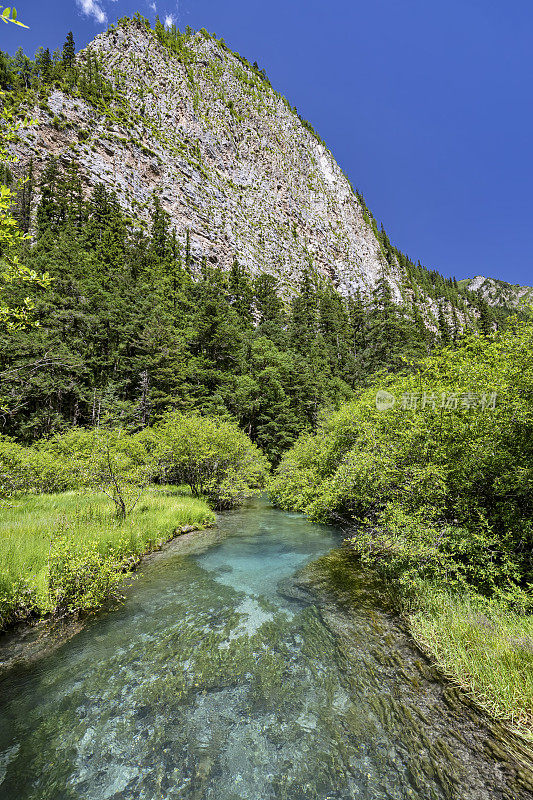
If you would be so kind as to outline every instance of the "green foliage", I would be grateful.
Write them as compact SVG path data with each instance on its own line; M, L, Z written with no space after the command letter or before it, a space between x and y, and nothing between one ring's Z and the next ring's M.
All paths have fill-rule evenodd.
M31 320L30 314L33 309L33 303L28 295L24 296L20 291L22 289L47 288L51 283L47 272L40 274L20 263L19 254L26 238L12 212L13 190L4 182L0 187L0 326L10 330L27 326ZM27 120L15 121L12 111L4 106L0 114L0 164L5 165L16 160L9 153L9 146L16 137L17 131L29 124ZM11 304L5 300L11 286L15 287L19 292L18 303ZM21 195L21 206L23 215L28 211L26 190L23 183ZM0 91L0 98L5 94Z
M533 325L515 321L511 329L490 337L470 337L457 350L447 349L420 362L412 375L376 380L370 389L323 421L315 437L303 437L281 462L271 491L278 505L305 511L316 519L342 519L355 526L352 543L363 559L415 588L417 580L433 579L462 589L468 584L487 596L517 589L516 602L522 603L533 582L533 382ZM398 398L394 408L385 412L376 409L376 391L384 388ZM456 399L451 408L442 408L442 395ZM497 400L494 409L488 401L492 394Z
M71 535L65 533L52 537L49 558L49 589L51 610L71 613L80 609L91 610L99 608L106 599L119 598L118 587L122 577L123 562L120 557L121 541L117 553L113 550L102 553L97 539L81 543Z
M196 416L172 414L165 418L163 422L146 434L155 452L165 482L189 485L194 496L206 496L211 504L218 509L230 508L240 504L264 485L267 468L266 460L259 450L235 424L225 420L209 419Z
M102 62L98 57L89 52L85 52L79 60L75 69L67 68L67 74L63 77L68 82L70 90L75 87L83 98L94 106L104 110L114 97L114 88L111 82L105 77Z
M458 525L429 523L423 513L411 514L391 503L384 510L379 519L379 527L362 524L356 535L348 540L364 565L379 569L381 575L401 590L402 602L422 591L426 582L444 585L454 592L465 593L472 588L486 596L498 596L502 587L519 586L521 575L512 554L501 547L497 535L482 528L467 529ZM515 600L521 608L533 607L533 599L528 599L527 594L515 591Z
M0 498L7 498L22 492L31 493L64 491L74 486L75 482L68 464L56 459L46 452L42 452L30 447L25 447L4 437L0 437Z
M420 646L436 660L442 672L452 681L468 692L493 718L503 720L513 729L531 742L533 737L533 616L511 611L507 604L489 601L471 594L459 594L426 586L419 598L418 608L409 615L408 620L410 631Z
M411 307L411 313L414 319L421 322L420 309L425 307L426 315L431 320L428 303L435 300L438 305L438 315L435 321L440 344L446 346L460 338L464 328L477 329L485 335L489 335L498 327L505 326L507 315L516 313L516 309L506 307L504 303L496 309L490 307L479 292L471 292L468 288L468 281L458 281L454 278L446 278L437 271L415 263L405 254L392 244L382 224L379 229L376 221L361 192L357 189L355 193L362 211L363 220L371 226L380 245L384 260L393 270L402 269L405 276L402 289L405 303ZM526 310L517 312L521 318L527 318L528 314ZM459 322L458 312L463 313L466 319L464 323Z
M136 438L126 434L120 429L108 429L101 427L97 429L75 429L40 444L39 452L51 456L55 463L66 465L75 487L92 489L103 493L113 501L118 519L125 519L134 509L147 486L155 476L156 470L155 462L148 457L145 447Z
M62 51L62 58L63 64L67 67L71 67L74 65L75 55L75 45L72 30L67 35Z
M46 99L54 87L75 97L79 96L101 111L107 114L111 101L116 100L118 114L125 99L117 97L113 83L105 77L103 65L100 56L84 51L76 58L74 40L71 31L67 36L62 50L51 54L49 48L39 48L34 59L29 58L20 47L14 57L0 52L0 89L7 90L6 99L12 108L17 110L29 103L35 103L39 99L39 106L44 110L50 112Z
M103 494L113 503L117 520L126 520L143 500L150 482L160 480L177 485L188 484L195 497L205 496L217 509L235 507L263 487L268 467L265 457L236 424L228 420L177 414L168 414L158 425L132 435L119 428L75 429L40 442L34 447L25 447L7 439L0 439L0 492L5 499L26 492L55 492L73 488L88 490Z
M0 15L0 20L7 24L10 22L17 25L21 27L28 28L28 26L19 21L17 15L17 10L13 7L5 7L0 4L0 9L3 9Z
M155 33L159 42L163 45L179 59L186 66L193 60L194 56L193 51L188 45L193 32L188 26L186 32L180 32L174 24L166 28L160 21L159 17L156 15L155 28Z
M7 419L6 432L28 442L65 431L72 426L96 426L108 417L134 431L155 423L168 409L183 412L200 408L203 414L231 415L275 464L302 431L315 429L322 406L335 408L378 367L405 368L405 359L426 351L426 339L419 345L420 329L405 310L392 304L385 281L371 305L360 297L344 301L326 281L317 279L311 268L303 275L300 290L289 304L283 301L277 279L264 273L252 280L236 259L228 272L193 257L189 233L180 241L158 199L154 199L149 235L134 230L114 194L98 185L89 199L84 202L78 164L63 165L52 157L41 174L38 209L32 209L34 183L31 165L16 214L27 226L32 215L37 224L34 244L19 243L26 262L36 275L48 269L54 281L31 297L39 329L0 336L0 352L4 365L5 406L18 411ZM18 286L8 294L12 307L25 301ZM46 360L46 372L34 366Z

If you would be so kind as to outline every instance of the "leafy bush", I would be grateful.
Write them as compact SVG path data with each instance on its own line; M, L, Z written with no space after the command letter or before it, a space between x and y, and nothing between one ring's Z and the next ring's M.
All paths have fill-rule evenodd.
M381 566L387 560L389 572L414 580L416 574L459 585L466 583L488 595L514 584L527 592L533 580L533 351L533 324L515 321L507 330L491 337L472 336L456 349L448 349L422 361L411 375L376 379L371 387L323 422L315 436L301 438L281 462L272 486L272 499L282 507L304 511L317 520L341 520L355 528L352 543L362 557ZM384 388L398 399L393 409L381 411L376 408L376 392ZM441 407L441 396L458 398L449 408ZM471 403L473 395L486 401ZM486 400L496 398L494 408Z
M155 476L156 470L154 461L149 456L141 440L128 434L121 429L82 429L78 428L39 444L39 450L53 457L57 461L65 465L76 487L93 489L101 491L108 495L114 502L117 515L124 518L135 506L143 491Z
M405 599L422 590L426 581L444 585L450 589L461 593L468 592L471 587L487 596L496 595L500 589L520 580L520 573L510 554L500 547L496 536L485 529L470 530L451 524L431 525L421 516L409 515L391 503L381 515L379 528L364 524L348 541L359 556L362 563L378 569L383 578L398 584ZM514 598L521 606L530 605L525 594L521 593Z
M189 415L171 414L159 426L143 435L151 439L164 482L189 485L194 496L205 495L213 506L218 509L230 508L240 504L264 485L268 464L262 453L235 424L226 420Z
M67 533L53 538L49 557L49 586L51 610L62 612L73 612L80 609L91 610L100 607L106 599L120 596L117 591L124 568L124 555L127 551L127 541L119 542L117 546L102 552L97 537L89 542L82 542Z
M240 504L264 485L268 462L261 452L235 423L226 420L192 415L170 414L157 426L132 435L121 429L75 429L38 444L35 457L44 457L53 463L62 465L73 486L102 491L114 501L118 517L124 517L132 510L148 484L156 481L178 485L188 484L195 497L206 496L213 507L219 509L230 508Z
M6 572L0 572L0 631L4 630L8 625L19 620L26 618L36 610L36 600L35 595L27 581L20 577L15 579Z
M67 465L44 452L40 452L33 448L22 446L5 437L0 437L0 497L8 497L21 492L43 492L64 491L73 487L74 481Z

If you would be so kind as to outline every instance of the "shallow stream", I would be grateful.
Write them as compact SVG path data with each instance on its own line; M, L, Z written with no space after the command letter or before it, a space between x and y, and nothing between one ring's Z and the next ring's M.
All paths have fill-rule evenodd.
M514 759L512 741L486 725L481 717L438 677L410 642L394 614L386 612L377 584L355 569L337 531L276 510L260 501L241 511L221 515L218 528L179 539L144 564L120 608L104 612L50 652L18 662L3 672L0 682L0 799L5 800L318 800L480 800L532 798L530 776L522 758Z

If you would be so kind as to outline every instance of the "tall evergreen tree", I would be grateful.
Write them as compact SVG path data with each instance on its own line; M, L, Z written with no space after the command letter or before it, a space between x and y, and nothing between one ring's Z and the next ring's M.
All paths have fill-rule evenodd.
M153 202L152 221L151 233L152 243L152 251L157 259L164 260L170 255L170 242L169 238L170 218L167 212L163 210L158 196L154 196Z
M477 309L479 314L478 322L478 326L480 330L484 335L488 335L492 332L494 323L494 316L491 311L491 310L480 289L478 289L475 297Z
M50 83L52 76L52 60L49 48L40 48L36 57L36 64L41 80L45 83Z
M28 89L30 87L34 66L33 62L25 55L21 47L16 52L13 62L13 68L19 80L21 85L24 89Z
M306 267L301 278L299 294L292 299L290 324L291 334L291 343L294 348L301 353L308 353L315 339L317 322L317 298L311 275L310 269Z
M17 208L14 214L21 229L24 233L28 233L30 228L34 187L33 159L31 157L28 167L28 171L22 183L21 189L17 198Z
M229 302L235 310L244 327L251 325L254 321L253 312L253 291L251 283L247 273L239 264L235 257L229 275L228 284Z
M449 325L444 312L443 304L439 302L438 315L438 326L441 343L446 346L450 344L452 340L452 336Z
M71 67L74 65L75 53L75 47L74 38L71 30L67 35L62 51L62 59L63 65L67 67Z

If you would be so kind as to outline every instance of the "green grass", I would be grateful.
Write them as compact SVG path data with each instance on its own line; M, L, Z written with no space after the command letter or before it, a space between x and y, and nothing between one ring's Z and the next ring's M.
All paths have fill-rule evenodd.
M79 492L43 495L27 495L13 498L0 509L0 629L31 613L42 615L56 610L57 600L51 591L50 567L62 560L61 569L70 560L77 560L77 568L84 564L89 565L77 573L77 580L98 586L98 564L117 575L133 565L141 555L159 547L183 529L191 527L200 528L212 523L216 518L205 502L186 495L184 491L173 487L152 487L143 494L133 512L123 522L116 519L112 502L103 494ZM96 607L103 602L105 593L101 585L95 593L86 585L86 594L76 587L79 608Z
M427 653L431 655L438 666L451 680L462 688L493 717L500 720L529 740L533 742L533 616L514 613L501 603L490 602L476 596L458 596L429 587L419 600L419 608L408 615L412 635Z

